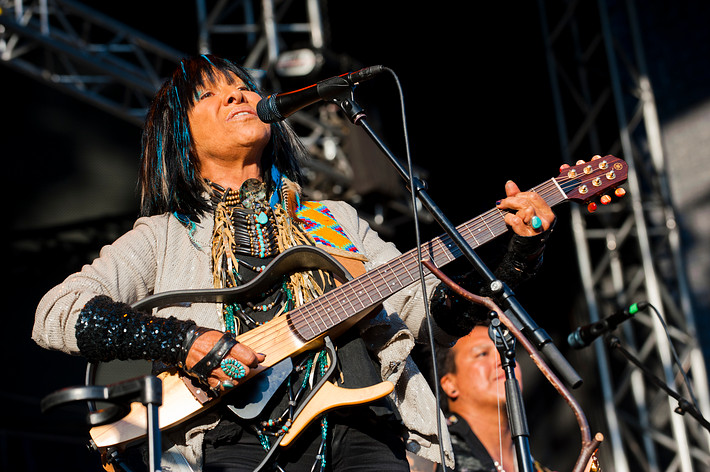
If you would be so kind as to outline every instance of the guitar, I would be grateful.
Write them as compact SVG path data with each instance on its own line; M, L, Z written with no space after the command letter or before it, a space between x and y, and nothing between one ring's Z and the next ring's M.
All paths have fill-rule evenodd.
M176 291L153 295L133 306L151 308L179 302L227 302L261 292L264 285L268 285L289 271L319 268L335 272L342 281L337 287L318 298L262 325L238 336L237 340L258 352L266 354L266 361L254 370L243 381L258 375L268 378L271 371L278 371L279 364L302 352L323 344L324 338L336 337L362 319L388 297L419 279L419 260L415 248L349 281L345 268L319 248L291 248L276 258L269 268L248 284L237 288ZM596 156L592 160L563 170L559 175L533 188L551 207L566 201L587 202L603 192L617 188L626 180L628 168L624 161L610 155L603 157ZM211 398L202 389L176 370L159 374L163 384L163 403L159 410L159 426L161 430L168 429L204 412L227 396L239 395L241 385L217 398ZM288 445L310 421L327 411L341 406L368 402L390 394L394 387L389 381L361 389L345 389L326 382L296 418L288 434L283 438L281 445ZM116 422L91 428L90 436L98 449L130 443L146 436L146 409L141 403L133 403L129 414ZM507 232L503 211L494 208L458 226L457 230L474 249ZM458 258L462 253L446 234L422 245L422 257L439 268Z

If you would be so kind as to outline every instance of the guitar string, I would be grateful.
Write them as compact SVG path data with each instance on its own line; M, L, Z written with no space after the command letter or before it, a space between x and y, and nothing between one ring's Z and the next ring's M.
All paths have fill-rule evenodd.
M322 326L325 322L324 315L328 317L330 323L334 326L331 312L336 316L336 325L353 315L342 316L341 313L348 313L348 309L341 304L342 299L347 299L354 314L371 307L400 289L416 281L418 277L412 277L408 266L404 261L412 256L411 250L391 262L398 262L401 267L396 268L389 263L368 273L369 286L365 286L366 280L359 278L337 288L337 293L329 292L307 304L290 312L290 323L302 337L305 330L312 334L305 337L307 342L325 331L321 328L314 328L313 324ZM498 209L492 209L462 225L462 230L480 246L508 230L502 220L502 212ZM559 195L561 187L566 196L571 188L585 184L594 180L600 169L592 173L573 178L565 177L554 178L534 188L545 200L555 194ZM449 237L441 237L429 243L429 252L435 260L445 257L447 263L459 257L461 252L457 249L448 249L446 242ZM283 326L282 333L268 332L263 338L271 347L278 346L280 337L286 336L291 339L292 333L288 326ZM473 232L476 221L482 222L493 236L480 243ZM365 294L371 303L357 307L352 303L353 297L358 291ZM389 271L397 283L394 291L390 290L391 281L383 272ZM370 295L372 288L378 293L374 300ZM334 301L338 302L340 310L333 310ZM257 343L261 341L258 337L252 342ZM406 281L402 282L399 277L403 277ZM560 203L565 198L560 196ZM554 184L555 180L560 187ZM348 291L352 293L345 296ZM359 287L353 287L357 283ZM320 324L316 318L320 318Z
M329 312L332 311L332 301L328 298L332 298L339 301L341 311L340 309L338 312L347 312L340 302L341 298L333 297L320 297L317 303L313 303L306 305L307 309L300 310L301 318L311 333L311 336L304 336L309 340L325 331L321 330L318 332L312 327L311 322L312 320L315 324L319 323L315 320L315 316L320 317L321 324L325 321L322 314L325 313L328 317L332 325L333 320L330 316ZM370 284L371 288L374 288L378 293L379 299L376 301L379 301L394 293L389 291L389 283L383 274L378 274L385 280L385 285L378 285L376 279L374 284ZM396 259L401 263L408 278L407 282L400 282L399 277L403 273L395 271L388 267L386 270L390 270L399 283L400 288L416 280L412 278L407 267L402 258ZM298 327L298 313L293 313L292 323L302 332L304 328L303 323ZM363 290L370 300L370 306L378 303L369 296L369 290ZM342 298L348 299L352 309L352 297L348 296ZM441 249L442 244L439 244L432 253L436 252ZM274 333L272 331L269 338L273 343L274 337ZM363 292L362 288L364 282L360 281L360 292ZM290 330L285 330L285 332L290 338L291 334ZM338 322L342 321L350 315L340 320L340 315L337 315ZM550 188L551 191L559 191L559 189L554 188ZM540 193L545 193L541 187L540 189ZM367 305L363 305L363 309L367 307ZM453 258L459 257L456 254ZM356 313L362 310L356 310L355 313ZM453 260L450 256L448 260ZM575 181L575 185L579 184Z
M332 311L332 301L328 298L333 298L339 302L341 311L347 312L340 302L341 298L333 297L326 297L327 294L307 305L303 305L308 309L301 309L299 314L292 311L293 316L292 319L292 324L302 332L304 328L304 323L313 334L311 338L318 334L320 334L324 331L316 332L309 321L312 321L316 324L318 324L314 317L316 316L320 317L321 324L325 321L322 314L324 311L329 318L331 324L333 320L330 316L329 312ZM370 297L368 289L364 290L365 294L370 298L370 306L392 294L389 289L390 281L389 283L383 274L379 274L383 279L385 283L384 285L378 285L377 280L374 281L374 286L371 282L370 286L378 292L379 299L376 301ZM407 274L408 281L403 283L399 280L399 276L403 274L390 269L388 264L386 270L390 270L399 283L400 288L416 280L417 279L411 277L409 270L404 262L403 258L398 258L397 261L399 261ZM560 192L555 186L550 186L547 190L543 187L547 184L544 184L538 188L538 192L542 195L551 192ZM433 254L441 249L441 243L434 248ZM347 296L342 298L348 299L352 309L352 297ZM269 338L273 343L275 334L271 332ZM360 281L360 293L364 292L362 291L364 281ZM291 332L286 328L284 334L288 334L289 338L291 337ZM298 314L303 322L299 327L298 322ZM579 185L579 179L568 179L571 180L575 180L574 185ZM340 315L338 315L337 321L340 322L350 316L350 315L340 320ZM495 213L499 210L494 210L488 213ZM454 255L453 259L459 256L458 255ZM470 228L463 228L468 230L470 233ZM367 305L363 305L363 309L367 307ZM504 230L508 231L503 224ZM355 313L356 313L362 310L356 310ZM450 256L448 260L453 260ZM341 291L347 291L345 288ZM564 182L562 182L563 186Z

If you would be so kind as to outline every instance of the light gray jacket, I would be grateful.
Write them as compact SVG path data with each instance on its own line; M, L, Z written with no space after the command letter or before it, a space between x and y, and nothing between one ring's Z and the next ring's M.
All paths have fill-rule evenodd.
M38 306L32 337L42 347L79 355L74 329L81 309L94 296L102 294L118 301L133 303L151 294L168 291L212 287L211 252L212 218L205 217L192 234L171 214L137 219L133 229L102 250L99 257L47 293ZM394 294L383 303L384 309L375 317L361 322L358 327L367 346L379 360L382 379L395 383L395 390L391 395L409 432L408 449L429 460L440 462L439 442L436 419L440 412L433 393L410 355L416 339L427 341L425 313L420 281ZM367 257L365 264L366 271L387 262L400 254L393 244L384 242L366 222L358 217L354 208L344 202L326 201L326 205L359 251ZM188 306L171 306L156 311L158 316L174 316L180 319L191 319L201 326L223 330L220 305L210 303L194 303ZM216 418L207 415L198 422L190 425L191 430L171 435L166 442L175 442L196 472L200 470L199 454L203 431L214 426ZM442 345L451 345L455 340L434 325L434 338ZM443 426L442 434L449 465L453 464L448 433ZM438 280L428 275L426 304Z

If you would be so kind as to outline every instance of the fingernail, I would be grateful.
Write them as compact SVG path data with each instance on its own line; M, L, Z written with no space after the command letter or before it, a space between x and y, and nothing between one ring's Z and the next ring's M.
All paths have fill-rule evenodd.
M501 200L497 200L496 202L496 206L500 205L501 204Z

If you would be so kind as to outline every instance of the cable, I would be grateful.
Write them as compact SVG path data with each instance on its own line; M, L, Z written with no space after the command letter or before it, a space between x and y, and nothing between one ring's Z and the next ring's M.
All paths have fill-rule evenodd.
M700 410L691 384L675 350L668 328L659 311L654 305L649 304L649 306L653 311L660 322L663 328L669 344L673 360L680 372L684 380L693 404L698 411Z
M401 115L402 115L403 135L410 184L410 193L412 204L415 237L417 252L418 265L422 289L429 342L432 360L433 389L435 396L437 409L436 420L442 470L446 470L445 452L443 443L442 426L440 410L440 392L438 384L438 372L430 309L428 302L422 255L421 240L417 210L417 197L407 127L407 122L403 94L401 84L395 72L388 68L383 69L392 76L397 87L399 95Z

